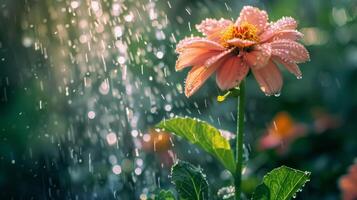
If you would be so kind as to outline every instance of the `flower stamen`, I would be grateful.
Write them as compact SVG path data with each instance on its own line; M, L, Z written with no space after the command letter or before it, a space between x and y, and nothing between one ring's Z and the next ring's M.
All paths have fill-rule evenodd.
M226 29L222 31L221 42L222 46L229 48L233 47L235 46L230 44L226 41L228 41L235 38L239 38L239 39L252 41L259 42L258 34L258 29L253 25L247 22L243 22L240 26L231 25L226 28Z

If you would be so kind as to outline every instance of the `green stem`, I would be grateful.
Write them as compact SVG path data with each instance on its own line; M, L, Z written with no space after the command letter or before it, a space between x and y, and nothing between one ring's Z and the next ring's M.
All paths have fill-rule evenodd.
M239 200L241 196L241 183L242 175L243 155L243 141L244 121L244 115L245 95L245 80L242 80L239 87L240 91L238 99L237 112L237 124L236 145L236 170L234 179L235 181L235 194L236 200Z

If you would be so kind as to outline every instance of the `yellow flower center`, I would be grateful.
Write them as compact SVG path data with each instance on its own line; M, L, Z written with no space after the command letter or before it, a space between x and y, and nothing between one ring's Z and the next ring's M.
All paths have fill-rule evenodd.
M228 44L227 41L236 38L238 38L243 40L247 40L254 41L258 42L259 39L257 34L258 30L255 26L247 22L243 22L240 26L231 25L226 28L226 29L222 31L221 42L222 45L227 48L232 47L232 45Z

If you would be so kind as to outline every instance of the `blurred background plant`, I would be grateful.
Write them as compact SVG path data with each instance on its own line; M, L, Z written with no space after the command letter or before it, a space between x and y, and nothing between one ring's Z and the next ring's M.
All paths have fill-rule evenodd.
M303 79L298 81L292 76L284 76L285 84L280 97L265 97L253 79L249 78L247 82L246 135L246 157L249 161L244 173L252 178L244 179L244 192L250 194L266 172L282 164L299 169L312 171L311 181L296 198L301 199L334 199L342 197L338 179L345 174L357 155L356 121L357 101L357 2L352 0L283 1L279 0L262 1L252 0L238 1L188 0L170 1L152 0L42 0L0 0L0 105L0 199L51 199L146 199L159 188L169 189L171 185L168 175L170 166L176 158L189 161L203 168L211 185L213 198L218 198L217 190L230 184L230 174L199 149L165 133L158 133L152 127L162 119L174 116L174 114L196 116L222 129L235 132L235 100L228 100L220 104L216 100L219 90L212 80L189 100L183 94L183 81L186 73L174 73L175 56L174 49L177 41L188 35L199 35L193 26L206 18L236 18L243 5L254 5L266 10L273 21L282 16L291 16L299 20L299 28L305 35L303 42L309 49L312 61L302 65ZM274 145L262 145L266 136L273 138ZM210 181L218 178L223 180L219 183Z

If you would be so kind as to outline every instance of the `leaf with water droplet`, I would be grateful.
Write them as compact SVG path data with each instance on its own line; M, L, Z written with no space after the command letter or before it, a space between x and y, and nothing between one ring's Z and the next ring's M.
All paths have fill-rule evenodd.
M287 200L295 197L298 191L301 191L305 183L309 180L310 174L305 172L290 168L285 166L280 167L275 169L270 172L266 175L265 175L263 179L263 183L258 186L255 191L253 195L252 200Z
M227 139L222 136L219 130L214 127L206 122L191 118L184 118L179 117L166 120L162 120L156 127L175 134L179 136L184 138L190 142L201 147L201 148L215 157L233 174L235 172L235 168L233 152Z
M171 172L172 180L175 185L178 192L180 196L180 199L199 200L205 200L209 199L209 192L208 183L201 169L194 166L187 162L182 161L178 161L172 168Z

